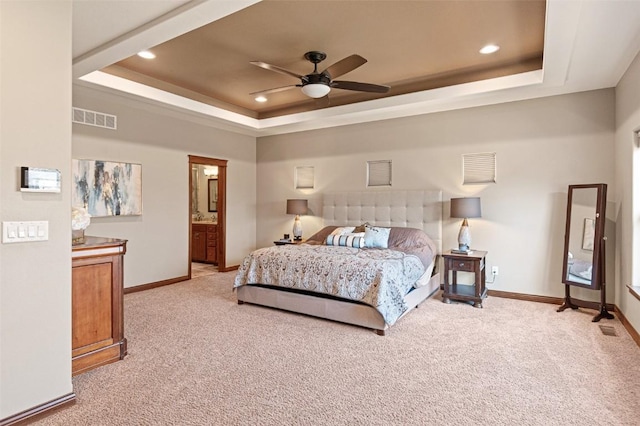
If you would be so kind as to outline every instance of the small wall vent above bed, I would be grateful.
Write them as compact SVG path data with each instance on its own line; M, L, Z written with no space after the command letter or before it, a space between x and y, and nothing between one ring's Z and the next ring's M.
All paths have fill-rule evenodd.
M117 130L117 116L108 114L74 107L73 106L72 122L82 124L114 130Z
M472 154L463 154L463 184L473 184L496 183L496 153L474 153Z

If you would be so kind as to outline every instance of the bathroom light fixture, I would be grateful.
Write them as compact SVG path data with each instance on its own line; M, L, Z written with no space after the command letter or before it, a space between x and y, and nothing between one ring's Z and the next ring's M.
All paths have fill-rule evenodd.
M139 51L137 55L143 58L148 59L153 59L157 56L155 54L150 51L144 50L146 51Z
M479 53L484 54L489 54L497 52L500 48L498 45L490 44L488 44L480 49L479 52Z
M302 239L302 227L301 222L299 216L307 213L308 209L308 201L305 199L288 199L287 202L286 214L296 214L293 227L293 232L294 240L298 241Z
M458 240L459 246L457 252L467 253L470 251L471 237L467 218L477 218L481 217L481 205L479 197L470 197L466 198L451 198L450 215L453 218L464 218L458 235Z
M329 86L324 84L316 83L311 84L307 84L302 87L302 92L306 95L313 98L321 98L328 94L331 90Z
M206 167L203 172L205 176L218 176L218 167L216 166L212 167Z

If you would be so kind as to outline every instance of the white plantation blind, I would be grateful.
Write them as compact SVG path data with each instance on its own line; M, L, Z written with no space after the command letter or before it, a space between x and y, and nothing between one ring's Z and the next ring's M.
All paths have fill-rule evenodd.
M473 153L471 154L463 154L463 184L471 184L496 183L496 153Z
M382 160L378 161L367 161L367 187L386 186L391 186L392 180L391 181L392 173L392 165L391 160Z
M314 189L314 166L297 166L295 169L295 189Z

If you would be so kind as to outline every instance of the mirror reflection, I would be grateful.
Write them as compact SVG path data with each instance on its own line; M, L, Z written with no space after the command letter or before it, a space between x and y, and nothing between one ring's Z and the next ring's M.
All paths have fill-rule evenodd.
M217 212L218 194L218 179L217 178L213 179L208 179L208 212Z
M218 166L205 165L201 164L192 164L191 191L191 205L192 221L197 222L205 222L216 223L218 211Z

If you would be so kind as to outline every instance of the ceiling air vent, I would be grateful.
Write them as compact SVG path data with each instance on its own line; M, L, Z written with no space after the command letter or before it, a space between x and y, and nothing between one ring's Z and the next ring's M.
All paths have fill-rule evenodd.
M72 121L76 123L109 129L116 130L117 128L117 117L114 115L73 107L73 116Z

